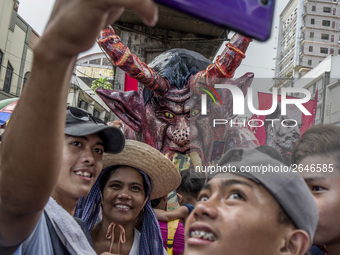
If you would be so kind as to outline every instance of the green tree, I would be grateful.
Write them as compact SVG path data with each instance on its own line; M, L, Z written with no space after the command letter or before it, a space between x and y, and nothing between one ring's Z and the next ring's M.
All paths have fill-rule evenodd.
M101 87L102 88L108 89L112 89L112 85L108 80L107 82L108 77L102 78L104 77L100 77L100 78L93 81L92 84L91 88L94 92L97 88Z

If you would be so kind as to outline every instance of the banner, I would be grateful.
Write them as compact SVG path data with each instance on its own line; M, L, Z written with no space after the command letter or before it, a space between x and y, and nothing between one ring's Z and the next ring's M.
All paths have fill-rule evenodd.
M314 100L310 100L302 105L312 114L308 115L303 114L297 106L288 104L286 115L281 115L281 96L278 94L278 105L274 113L267 115L253 115L251 119L247 122L252 124L247 126L255 135L261 145L267 145L276 148L281 154L286 164L290 164L290 154L292 149L303 132L313 125L314 127L318 98L318 93L316 92ZM258 93L259 110L266 110L271 108L272 104L272 94L259 92ZM287 96L288 99L296 99L296 97L291 97Z

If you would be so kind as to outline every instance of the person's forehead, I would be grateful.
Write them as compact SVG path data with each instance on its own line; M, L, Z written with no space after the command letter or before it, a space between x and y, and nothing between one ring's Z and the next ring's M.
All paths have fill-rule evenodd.
M116 170L112 172L109 179L120 178L120 177L124 179L128 178L128 177L143 181L143 177L135 168L128 166L121 166L116 169Z
M219 187L222 185L231 184L229 183L239 184L247 186L251 188L254 188L258 186L255 182L248 178L240 176L235 174L229 173L219 173L215 175L214 175L211 180L207 183L208 187L212 187L214 186ZM235 180L235 182L231 182L234 180Z
M98 134L100 133L95 133L93 134L86 135L80 136L73 136L65 134L65 139L82 139L87 141L94 140L98 142L103 143L103 141L100 135Z

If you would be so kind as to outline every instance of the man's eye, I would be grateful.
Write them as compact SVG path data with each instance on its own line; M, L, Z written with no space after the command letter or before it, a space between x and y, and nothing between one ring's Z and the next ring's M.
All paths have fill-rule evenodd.
M311 191L317 192L326 190L322 187L320 186L312 186L311 189Z
M245 200L244 196L239 192L235 192L231 193L228 197L228 199L232 199Z
M103 154L103 152L104 152L102 148L95 148L95 152L99 154Z
M174 115L173 114L169 112L166 112L164 113L165 117L170 119L174 118Z
M207 201L209 198L208 196L204 195L200 197L199 197L198 201L203 202Z
M75 146L81 146L81 142L77 141L73 141L71 144Z

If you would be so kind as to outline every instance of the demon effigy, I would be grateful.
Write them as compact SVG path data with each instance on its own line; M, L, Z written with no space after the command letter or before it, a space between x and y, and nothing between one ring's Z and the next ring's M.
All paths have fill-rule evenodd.
M134 137L156 148L172 160L179 157L187 158L193 166L206 165L211 160L214 143L218 141L223 143L223 150L235 147L253 147L258 145L256 139L253 134L245 129L222 126L213 128L212 119L230 119L234 117L232 110L232 96L229 90L221 90L217 92L213 87L216 83L230 84L239 87L245 95L253 79L253 73L247 73L238 79L232 80L235 71L245 56L245 52L251 39L238 34L234 35L221 55L213 63L200 54L195 52L183 49L172 49L161 54L148 64L142 62L124 45L111 27L103 30L98 42L110 57L113 63L127 73L130 77L134 78L145 88L140 91L118 92L100 88L96 90L97 93L114 113L130 128L127 134L130 139L132 129L134 133ZM210 100L207 107L207 114L201 114L201 94L209 87L218 95L220 104L215 104ZM186 168L182 165L180 169Z

